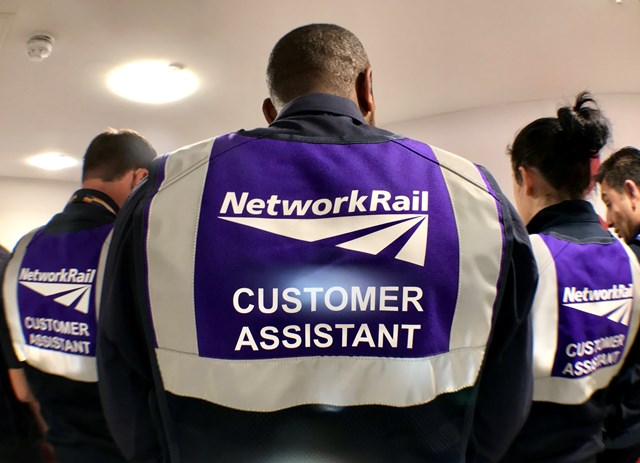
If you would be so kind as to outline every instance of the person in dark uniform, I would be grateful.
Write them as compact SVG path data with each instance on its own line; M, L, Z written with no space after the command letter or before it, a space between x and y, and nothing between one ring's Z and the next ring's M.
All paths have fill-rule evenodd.
M640 269L632 252L627 246L602 227L591 203L583 199L591 179L591 159L597 156L609 137L609 124L589 93L583 92L578 96L574 105L560 108L556 117L538 118L518 133L510 150L516 205L529 231L540 274L540 278L533 307L534 343L534 385L533 404L526 423L503 461L517 463L550 462L593 463L603 448L602 428L608 410L606 396L612 380L618 376L633 344L639 320L638 280Z
M113 441L104 418L98 394L95 352L97 314L96 295L101 277L97 270L105 242L110 235L116 215L130 192L147 174L147 169L156 154L149 142L134 131L110 129L94 138L84 155L82 188L74 193L62 212L56 215L44 226L31 232L21 239L14 250L6 271L3 288L5 309L14 354L23 364L30 388L40 404L43 415L48 425L46 439L53 445L59 463L106 463L125 461Z
M190 463L292 461L339 462L408 462L497 461L525 419L531 397L531 357L529 310L538 277L525 228L488 171L444 150L376 128L371 67L361 42L350 32L336 25L314 24L291 31L274 46L267 70L269 93L262 110L270 127L229 134L181 149L153 163L148 181L131 198L118 218L106 267L99 328L98 367L105 414L122 453L133 461Z
M640 260L640 150L633 147L625 147L615 152L601 165L596 179L600 184L602 200L607 208L606 219L607 225L613 228L619 236L625 240ZM611 412L605 424L605 439L606 451L599 456L599 463L635 463L640 457L640 349L634 347L626 361L623 375L616 378L610 392Z
M40 429L38 424L44 422L36 419L35 414L39 414L39 406L32 396L23 396L20 401L16 396L12 383L12 376L14 384L25 380L23 373L17 361L9 363L6 362L2 352L12 353L11 346L2 344L0 351L0 461L6 463L40 463L44 462L40 447L40 439L44 426ZM0 245L0 282L2 281L5 269L10 257L10 252ZM7 338L8 334L2 304L2 300L0 296L0 340ZM18 388L18 392L26 388Z
M600 185L602 200L607 209L606 218L607 225L613 228L620 237L624 239L640 260L640 149L628 146L617 151L609 156L600 167L596 179Z

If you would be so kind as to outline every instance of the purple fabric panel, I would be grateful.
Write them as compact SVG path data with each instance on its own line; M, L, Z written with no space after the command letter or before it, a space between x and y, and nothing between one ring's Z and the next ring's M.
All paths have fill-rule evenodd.
M95 299L95 271L97 267L102 246L113 225L109 225L82 231L55 235L38 232L29 244L20 269L17 292L20 315L23 331L27 344L37 347L76 355L95 356L96 324Z
M621 359L629 329L628 325L608 317L629 297L632 278L628 256L619 242L604 244L580 244L572 243L547 235L541 235L555 261L558 285L558 341L552 376L572 378L582 377L593 372L602 367L617 364Z
M159 157L154 160L154 186L153 184L154 191L157 191L161 186L165 178L166 172L166 163L170 154L166 154Z
M451 202L437 162L430 162L394 142L354 145L314 144L232 136L216 140L203 197L196 251L195 304L199 351L202 356L226 359L259 359L325 355L356 356L424 357L447 351L458 286L459 246ZM281 200L312 200L347 197L358 191L361 196L370 195L372 190L384 190L395 196L415 197L417 192L428 192L428 218L428 236L425 265L420 266L394 258L417 229L417 225L376 255L339 248L335 245L371 232L378 228L311 242L294 239L218 218L226 193L233 192L267 200L275 195ZM388 306L400 306L405 287L419 287L423 292L419 311L414 303L408 303L408 311L380 311L380 287L399 288L387 290ZM370 287L376 294L375 310L351 311L352 287L360 288L362 295ZM411 212L356 210L350 213L345 206L336 213L325 214L321 218L381 214L406 214ZM329 310L324 298L326 290L332 287L345 288L347 299L340 289L335 289L327 303L336 307L344 300L350 303L342 310ZM233 305L234 295L243 288L247 289L237 299L242 307L255 306L249 313L240 313ZM249 214L245 209L239 216L247 217L282 218L282 214ZM425 157L435 161L431 149L427 145L415 145ZM295 218L309 219L317 217L310 210ZM287 313L282 306L301 307L296 313ZM305 293L304 288L325 288L314 296L312 290ZM284 299L285 288L295 288L288 290L289 301ZM231 210L224 216L237 216Z

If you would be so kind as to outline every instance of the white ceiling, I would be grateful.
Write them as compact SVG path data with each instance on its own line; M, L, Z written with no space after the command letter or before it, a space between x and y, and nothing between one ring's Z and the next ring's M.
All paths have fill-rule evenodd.
M161 153L225 132L264 125L259 105L266 95L264 72L271 47L283 34L297 26L313 22L333 22L352 30L363 42L373 65L378 123L433 142L445 148L492 167L504 164L504 149L517 129L536 117L552 115L558 103L566 103L583 88L595 93L610 116L615 113L616 139L640 146L638 123L640 100L640 0L583 0L221 0L0 0L0 176L79 181L79 168L50 173L25 165L25 157L47 150L58 150L80 159L89 141L106 127L130 127L144 134ZM110 94L103 81L113 67L138 59L160 59L182 63L201 77L201 90L181 102L156 107L132 103ZM39 64L26 57L26 40L36 31L49 31L56 39L52 56Z

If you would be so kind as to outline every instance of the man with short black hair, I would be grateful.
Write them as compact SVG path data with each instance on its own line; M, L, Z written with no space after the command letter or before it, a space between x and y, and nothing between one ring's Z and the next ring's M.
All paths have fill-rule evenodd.
M273 49L266 74L270 94L261 107L270 127L234 133L191 145L153 163L148 182L132 196L117 222L107 263L101 313L98 362L105 413L124 456L135 461L181 461L190 463L291 461L354 462L497 461L525 419L531 398L531 346L529 312L537 277L527 233L513 209L486 170L445 151L375 128L371 65L359 40L348 30L331 24L312 24L286 34Z
M31 232L21 239L14 250L6 271L3 287L5 311L11 339L3 340L9 347L8 362L11 368L23 367L31 390L39 402L48 427L46 438L54 447L59 463L115 463L124 461L107 428L98 394L95 352L97 329L96 297L101 276L96 270L117 213L133 189L148 173L148 167L157 154L148 141L134 131L110 129L94 138L84 155L82 188L74 193L62 212L54 216L46 225ZM14 384L15 388L29 397L24 385Z
M147 167L155 156L155 151L148 141L133 130L127 129L109 129L94 138L87 149L83 161L82 174L83 188L93 189L106 194L116 203L121 206L134 187L147 175L148 171Z
M313 93L329 94L352 100L361 96L371 100L361 104L367 109L363 116L368 124L375 125L372 90L367 96L364 91L359 95L355 89L364 84L371 85L371 68L368 57L362 44L356 36L337 26L325 25L312 25L305 28L299 28L287 34L287 39L278 42L271 53L266 74L270 98L265 101L264 111L267 119L275 118L277 112L287 103L302 95ZM309 53L300 53L301 50L309 50ZM368 76L362 73L367 70Z
M628 146L611 154L600 166L596 179L600 184L601 198L607 208L606 221L629 246L640 261L640 149ZM609 400L611 404L611 414L605 424L605 440L606 450L598 458L598 462L607 463L635 463L640 457L640 350L637 341L629 353L622 370L623 374L616 378L610 389Z
M602 200L607 208L606 221L608 226L612 227L620 237L624 239L640 259L640 241L638 237L640 230L640 149L628 146L617 151L607 158L600 167L596 179L600 184Z

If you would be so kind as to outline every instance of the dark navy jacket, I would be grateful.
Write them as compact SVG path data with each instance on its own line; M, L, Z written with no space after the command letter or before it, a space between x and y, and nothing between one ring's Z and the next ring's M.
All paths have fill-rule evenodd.
M632 345L633 327L637 325L637 315L630 284L635 279L632 254L602 226L590 202L573 199L542 209L527 226L538 261L540 280L534 308L534 400L527 422L503 461L517 463L536 462L588 463L596 461L596 455L604 449L602 429L608 412L607 400L612 385L627 375L626 365L620 370L626 354L628 360L638 343ZM551 344L555 345L548 358L548 372L544 374L545 353ZM545 251L539 252L536 243Z
M8 373L8 368L21 368L13 354L11 344L7 342L9 338L2 302L0 298L0 337L0 462L5 458L9 462L18 461L28 463L41 461L38 448L39 433L33 416L27 404L19 402L14 393ZM0 245L0 283L4 275L4 271L10 257L10 253ZM9 362L5 361L5 357L9 357ZM17 453L22 451L24 455ZM12 453L16 455L12 458Z
M526 417L531 395L531 357L529 311L537 274L525 228L487 171L449 153L367 125L353 102L331 95L311 94L290 102L268 128L237 132L188 147L155 161L146 184L131 197L118 218L107 261L101 311L98 357L101 394L108 422L125 457L137 462L226 462L291 461L406 462L497 461Z
M636 342L630 352L620 375L614 380L609 392L610 412L605 424L605 444L607 448L617 450L640 446L640 342ZM627 243L640 262L640 240L637 235Z
M24 369L30 386L41 407L41 412L49 427L46 438L54 447L57 459L62 463L109 462L124 462L110 435L103 414L96 382L95 354L96 318L95 295L97 280L95 273L105 240L112 229L118 207L111 198L99 191L83 189L77 191L61 213L57 214L43 227L26 236L18 243L10 261L4 287L4 297L13 344Z

